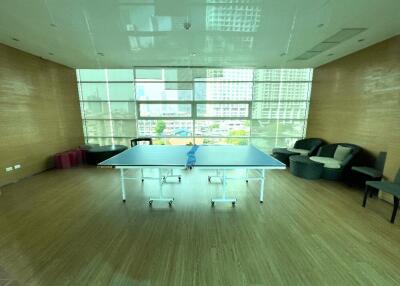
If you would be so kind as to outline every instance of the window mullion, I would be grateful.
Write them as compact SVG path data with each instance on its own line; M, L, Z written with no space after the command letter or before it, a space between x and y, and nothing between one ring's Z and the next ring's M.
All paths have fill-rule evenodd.
M108 140L99 139L99 143L108 143L114 137L118 143L122 135L128 135L135 126L128 124L136 124L136 136L146 134L140 130L144 128L145 132L154 133L154 125L156 120L166 120L169 132L164 131L165 137L179 138L179 134L174 131L181 128L191 129L192 134L182 138L196 142L196 138L247 138L251 144L255 138L259 138L256 145L270 145L291 144L296 137L305 137L312 79L312 69L306 70L276 70L256 69L246 72L231 70L205 71L200 80L195 80L194 74L191 80L160 80L153 80L137 79L138 71L137 66L130 70L134 77L132 84L133 100L118 96L110 84L124 82L123 78L113 78L111 83L107 70L98 71L77 70L77 81L82 111L83 127L86 132L86 143L97 134L97 130L107 127L103 135L110 135ZM130 111L132 107L136 107L135 117L126 118L126 110ZM163 104L162 108L150 107L147 111L143 104ZM110 125L100 122L103 113L107 113L105 120L110 120ZM137 121L130 123L121 122L132 119ZM200 95L203 100L196 100L196 94ZM138 99L142 93L147 100ZM231 100L236 98L251 99L247 100ZM220 127L209 127L218 123ZM268 138L267 142L263 142L262 138ZM234 131L245 130L245 132L229 132ZM97 140L91 139L89 143L93 143ZM160 100L148 100L156 97ZM168 104L177 104L171 108ZM99 122L93 122L98 116ZM250 71L253 78L249 79ZM118 97L122 100L112 100ZM217 142L227 142L221 139ZM168 101L168 97L175 100Z

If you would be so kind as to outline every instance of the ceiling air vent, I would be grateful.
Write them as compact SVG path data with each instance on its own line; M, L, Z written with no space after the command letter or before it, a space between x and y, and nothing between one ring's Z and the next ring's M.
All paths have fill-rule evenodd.
M312 51L308 51L304 53L296 58L294 59L297 60L307 60L311 58L312 58L320 53L321 52Z
M353 37L362 32L366 30L366 28L346 28L341 30L337 33L325 40L324 42L336 42L340 43Z
M337 45L357 35L366 30L366 28L345 28L328 38L316 45L312 48L294 59L295 60L307 60L312 58L318 55L323 52L328 50Z

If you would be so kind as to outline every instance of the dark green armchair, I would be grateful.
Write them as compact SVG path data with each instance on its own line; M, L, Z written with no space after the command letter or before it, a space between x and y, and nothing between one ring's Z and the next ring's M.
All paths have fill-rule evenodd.
M289 166L289 157L293 155L300 155L309 156L315 154L319 147L323 144L323 140L319 138L307 138L296 141L293 147L294 148L274 148L272 152L272 154L275 158L284 163Z
M323 140L319 138L304 138L306 139L299 140L295 142L293 150L294 149L298 149L307 150L308 152L308 154L306 155L310 156L316 153L319 147L323 144Z
M351 168L351 164L356 155L361 151L361 147L353 144L345 143L338 143L334 144L330 144L320 147L316 156L311 156L310 159L315 162L322 163L324 164L323 172L321 177L325 179L332 180L338 180L342 179L343 173L350 168Z

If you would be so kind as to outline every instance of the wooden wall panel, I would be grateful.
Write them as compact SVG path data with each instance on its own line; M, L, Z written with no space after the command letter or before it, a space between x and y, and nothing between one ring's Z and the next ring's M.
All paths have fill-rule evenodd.
M385 177L393 179L400 165L400 35L315 69L308 122L307 137L320 137L330 142L347 142L357 144L372 154L376 156L379 151L387 151L388 155L384 171Z
M52 155L58 152L78 146L84 142L77 90L75 73L73 69L51 62L4 45L0 44L0 169L0 186L47 169L53 166ZM21 164L22 168L11 172L6 172L5 167Z

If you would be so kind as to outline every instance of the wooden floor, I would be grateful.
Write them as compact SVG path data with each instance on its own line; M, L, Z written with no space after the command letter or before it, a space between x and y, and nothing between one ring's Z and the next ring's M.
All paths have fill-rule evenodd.
M208 185L205 171L194 171L183 176L182 184L167 185L166 191L176 196L173 208L155 202L152 209L147 206L147 196L157 191L155 182L145 181L143 188L141 183L132 181L127 184L129 190L126 204L121 203L118 172L110 169L83 168L61 171L49 171L3 188L0 198L0 285L47 285L51 286L66 285L305 285L400 285L400 227L398 222L393 225L388 222L392 209L390 205L375 198L369 200L367 209L361 207L362 193L337 183L322 181L308 181L292 176L286 171L270 171L267 176L265 204L258 204L258 183L252 181L247 188L244 182L233 183L228 189L239 198L235 209L228 204L219 204L214 208L210 207L210 196L218 194L218 185Z

